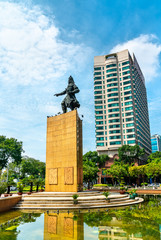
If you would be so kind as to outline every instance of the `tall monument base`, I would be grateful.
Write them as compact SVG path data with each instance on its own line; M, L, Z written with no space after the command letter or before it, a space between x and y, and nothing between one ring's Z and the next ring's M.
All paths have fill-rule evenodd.
M45 192L77 192L83 190L83 174L82 151L82 122L78 115L77 110L75 110L56 116L47 118L47 133L46 156L46 169Z

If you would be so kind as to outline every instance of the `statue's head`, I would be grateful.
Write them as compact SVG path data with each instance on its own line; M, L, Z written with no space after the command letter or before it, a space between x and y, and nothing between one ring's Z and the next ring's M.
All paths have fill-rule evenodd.
M72 76L71 75L68 79L68 84L73 83L74 85L74 80Z

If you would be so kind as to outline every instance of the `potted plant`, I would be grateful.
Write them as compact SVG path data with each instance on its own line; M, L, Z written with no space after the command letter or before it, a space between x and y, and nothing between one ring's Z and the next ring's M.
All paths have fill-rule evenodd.
M108 202L110 202L110 199L107 197L109 196L109 192L108 191L104 191L106 192L103 192L103 194Z
M126 190L125 191L125 187L121 186L123 187L120 187L120 194L125 194Z
M136 193L137 189L133 189L133 196L137 197L139 195Z
M4 182L0 182L0 197L1 195L2 194L6 192L7 184Z
M22 182L19 182L17 183L18 195L22 195L23 190L24 186L23 186Z
M44 191L45 179L43 179L41 178L40 184L41 190L40 188L40 192L43 192Z
M73 197L73 203L76 204L78 203L78 200L77 200L79 196L78 194L75 194L71 197Z
M130 195L129 196L130 199L135 199L135 197L133 189L129 191Z

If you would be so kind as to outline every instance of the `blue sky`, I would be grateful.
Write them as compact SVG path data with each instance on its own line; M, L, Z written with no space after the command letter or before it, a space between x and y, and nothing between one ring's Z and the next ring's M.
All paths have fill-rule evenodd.
M22 141L26 155L45 161L46 149L46 115L54 115L61 110L60 104L64 96L56 98L54 94L65 89L69 75L73 76L77 86L81 89L77 97L81 104L79 115L84 114L83 125L83 143L84 153L90 150L95 150L94 113L93 80L93 66L94 56L107 54L113 52L128 49L131 53L134 52L141 67L146 80L150 120L151 134L161 134L161 56L161 2L158 0L153 1L126 0L122 1L92 0L87 1L83 0L46 0L4 1L0 0L0 107L1 111L0 118L0 134L9 137L14 137Z

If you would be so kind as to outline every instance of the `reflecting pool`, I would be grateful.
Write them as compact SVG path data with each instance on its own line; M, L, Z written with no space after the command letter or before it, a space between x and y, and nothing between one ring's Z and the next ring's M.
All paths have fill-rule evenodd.
M142 204L124 208L95 210L89 211L72 212L62 211L59 212L55 211L38 212L16 211L11 211L7 213L0 214L0 240L55 240L73 240L71 239L78 240L96 239L105 240L161 240L161 197L145 196L145 202Z

